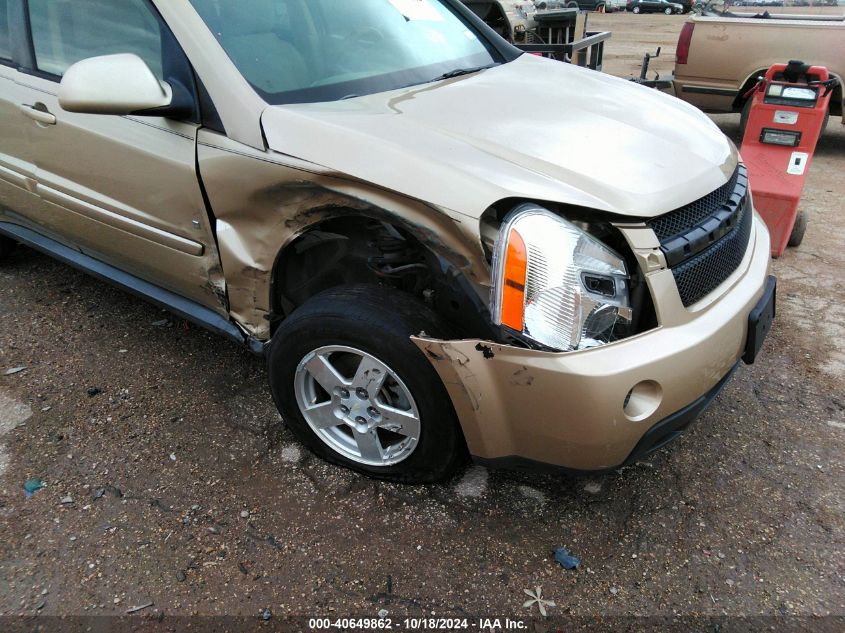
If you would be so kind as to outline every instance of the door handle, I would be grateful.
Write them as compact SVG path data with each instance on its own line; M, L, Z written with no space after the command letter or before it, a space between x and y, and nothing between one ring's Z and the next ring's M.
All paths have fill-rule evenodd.
M38 103L34 105L21 105L20 110L24 115L44 125L55 125L57 121L56 117L48 111L44 104Z

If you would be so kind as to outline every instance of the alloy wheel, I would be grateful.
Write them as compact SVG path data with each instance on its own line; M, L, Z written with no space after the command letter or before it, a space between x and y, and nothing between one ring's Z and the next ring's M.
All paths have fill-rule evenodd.
M406 460L418 446L421 430L420 414L410 391L395 371L371 354L352 347L342 346L323 346L307 354L298 365L294 379L297 403L305 420L318 437L333 450L360 464L372 466L390 466Z

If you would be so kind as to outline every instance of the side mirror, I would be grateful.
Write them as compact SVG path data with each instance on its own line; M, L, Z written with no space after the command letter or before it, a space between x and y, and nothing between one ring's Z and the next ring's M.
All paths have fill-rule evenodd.
M175 118L183 118L191 113L192 107L186 107L185 98L174 98L174 90L169 83L159 81L144 61L136 54L116 54L85 59L74 64L67 69L61 81L58 92L59 105L68 112L95 114L169 116ZM178 85L178 97L187 96L187 92Z

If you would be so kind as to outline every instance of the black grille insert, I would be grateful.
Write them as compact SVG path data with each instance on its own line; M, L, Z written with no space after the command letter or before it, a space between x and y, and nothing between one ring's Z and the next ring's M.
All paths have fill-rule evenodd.
M710 194L682 208L652 220L648 223L660 240L661 248L674 275L683 304L690 306L709 294L736 270L744 257L750 238L753 215L752 209L747 203L748 182L746 168L740 164L728 182Z
M709 294L737 269L745 256L750 238L753 214L750 207L746 206L741 213L737 226L723 238L704 251L674 268L673 272L682 301L685 306L690 306Z

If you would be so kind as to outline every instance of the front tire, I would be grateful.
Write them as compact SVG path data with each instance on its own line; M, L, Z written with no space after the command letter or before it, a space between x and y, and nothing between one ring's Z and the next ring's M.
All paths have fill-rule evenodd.
M632 10L632 13L636 14L640 14L641 10L642 9L638 6L634 6Z
M664 14L667 15L672 15L673 11L672 8L667 7L664 11Z
M435 313L424 304L403 292L379 286L363 284L330 289L313 297L284 321L274 336L268 357L270 384L275 402L289 428L305 446L326 460L380 479L409 483L433 482L449 478L466 461L466 446L448 394L438 374L410 337L422 332L435 337L446 337L446 330Z

